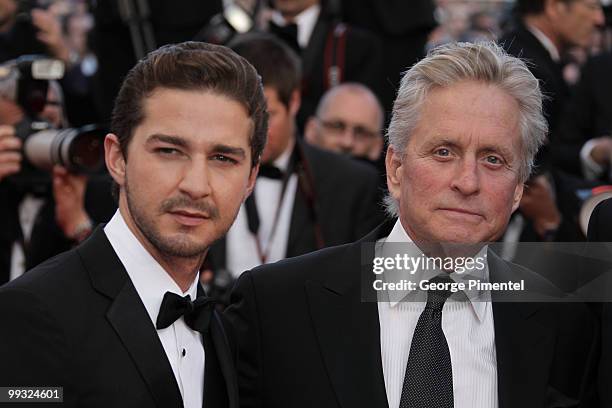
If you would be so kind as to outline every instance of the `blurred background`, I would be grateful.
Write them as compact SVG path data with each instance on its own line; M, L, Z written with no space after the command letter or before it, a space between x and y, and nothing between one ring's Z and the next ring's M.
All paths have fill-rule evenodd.
M380 175L380 187L384 190L384 128L389 118L401 74L433 48L451 41L497 41L510 52L528 59L535 75L541 80L548 99L545 108L551 131L548 144L538 159L538 171L529 182L523 203L502 241L508 244L506 258L516 258L512 243L524 241L580 241L585 239L584 210L593 207L593 201L610 194L612 145L612 57L611 0L541 0L542 4L565 3L569 11L566 28L555 22L555 30L546 26L545 11L511 0L113 0L0 0L0 225L0 285L51 256L82 241L97 223L107 221L116 209L102 161L102 140L108 128L113 102L123 78L136 61L160 45L191 40L230 44L238 34L254 31L271 32L294 50L302 63L301 106L296 118L299 137L320 147L371 165ZM308 121L321 115L320 99L332 88L346 82L362 84L376 100L383 117L379 124L355 124L346 119L324 123L331 138L346 134L342 145L331 143L323 133L309 136ZM20 171L2 163L2 153L19 152ZM73 147L46 153L61 144ZM539 60L536 47L548 52Z

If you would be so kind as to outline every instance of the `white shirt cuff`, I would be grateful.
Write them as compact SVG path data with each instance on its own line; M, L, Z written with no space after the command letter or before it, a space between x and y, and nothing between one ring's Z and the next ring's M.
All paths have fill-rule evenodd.
M601 177L605 169L591 158L591 153L597 142L597 139L591 139L584 144L580 151L580 157L582 169L584 177L588 180L595 180Z

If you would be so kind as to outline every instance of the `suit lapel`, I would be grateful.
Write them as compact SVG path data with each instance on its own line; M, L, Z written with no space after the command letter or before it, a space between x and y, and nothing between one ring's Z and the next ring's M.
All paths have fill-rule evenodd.
M238 408L238 388L235 368L228 341L222 324L219 315L215 312L211 321L210 331L204 337L206 357L204 393L204 408L222 406L228 406L231 408Z
M497 363L498 387L498 399L500 408L510 408L519 406L524 408L542 406L545 401L549 373L554 347L554 331L542 322L551 321L551 316L546 316L546 311L543 305L537 303L511 302L496 302L494 292L492 306L493 310ZM490 251L488 256L491 282L498 282L517 281L517 276L513 273L508 265ZM528 282L525 287L529 288Z
M78 252L89 274L94 288L110 299L111 303L106 315L107 319L117 334L141 375L155 401L159 407L178 407L183 405L182 398L171 367L159 338L147 312L124 268L106 237L100 226L85 243L79 247Z
M287 244L286 257L292 257L300 255L316 250L317 246L314 229L314 221L315 217L311 210L307 204L308 201L302 188L298 181L292 212L290 223L289 234ZM310 152L310 148L296 136L296 143L294 153L302 163L303 166L308 168L313 181L310 187L314 190L312 194L316 198L321 189L324 179L320 177L317 170L316 159ZM317 201L313 204L317 207L321 203ZM320 209L317 209L319 216L321 215Z
M388 407L382 368L379 319L376 302L363 302L359 278L372 279L371 264L361 265L361 243L373 241L379 230L347 248L344 259L336 260L340 270L333 271L325 283L310 281L306 283L306 288L314 329L328 374L340 406L345 408L357 406Z
M287 244L286 257L291 257L300 255L316 249L316 245L314 237L313 228L309 215L309 213L303 193L298 186L292 210L292 215L290 223L289 234Z

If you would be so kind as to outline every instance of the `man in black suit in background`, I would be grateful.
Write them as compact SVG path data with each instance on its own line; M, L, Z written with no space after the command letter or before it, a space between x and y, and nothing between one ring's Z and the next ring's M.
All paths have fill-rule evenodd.
M322 150L303 142L298 133L295 121L300 104L300 78L299 59L289 47L269 34L258 33L238 37L230 46L251 63L262 77L270 117L267 144L262 155L262 164L254 191L242 207L226 237L211 247L209 265L217 274L217 283L231 276L238 277L243 271L261 264L307 253L325 247L354 241L372 230L381 221L382 211L379 199L376 171L370 166L340 155Z
M399 215L359 242L327 249L244 272L237 282L225 315L233 325L238 343L238 376L242 407L411 407L500 408L578 406L595 346L596 325L583 304L498 302L500 292L483 292L494 301L474 301L462 290L445 303L448 292L415 289L396 293L374 293L373 259L394 242L416 244L417 256L438 256L437 243L476 244L497 239L503 233L511 213L517 208L535 156L546 135L546 123L541 113L541 95L538 84L523 62L491 44L453 44L441 47L410 69L402 80L388 132L390 146L386 158L390 210ZM524 294L555 293L555 289L535 273L505 262L489 251L483 278L494 283L525 280L525 292L516 293L514 301ZM419 269L414 272L412 283L430 279L462 279L460 272ZM379 241L376 249L366 244Z
M0 353L2 386L62 386L65 406L118 407L238 407L238 399L233 360L221 321L199 285L199 272L208 247L227 231L254 184L266 136L267 120L262 84L253 66L225 47L189 42L160 48L139 62L126 77L114 107L112 131L105 139L106 165L118 187L119 210L104 228L98 228L88 240L74 250L59 255L0 288Z
M340 83L349 81L362 83L375 92L380 99L383 94L382 89L387 87L383 74L382 41L371 32L340 20L340 13L334 1L320 0L271 0L274 10L267 30L293 48L300 55L302 71L302 81L301 85L302 101L297 118L298 127L302 130L307 119L313 114L322 95L330 88Z
M567 145L566 150L574 153L564 157L563 168L590 180L600 180L604 182L612 182L612 171L610 164L612 157L612 101L610 97L612 93L612 51L606 51L589 59L581 69L581 78L569 102L566 110L567 114L562 117L560 127L560 136L561 142Z
M578 178L569 176L564 165L569 159L578 155L579 147L571 146L560 142L560 132L559 123L569 98L569 88L564 79L562 71L564 54L573 46L587 47L592 39L597 26L603 24L604 18L599 0L517 0L515 5L517 17L514 28L502 36L499 41L509 54L526 60L532 73L540 82L545 97L543 104L544 114L549 126L548 141L538 153L536 164L538 173L530 181L520 208L521 215L528 221L521 234L521 241L579 241L584 239L575 220L577 218L578 204L574 194L577 189L591 187Z
M551 143L554 143L555 134L569 94L569 90L562 73L562 65L564 54L573 46L588 47L598 25L604 24L604 16L599 0L518 0L516 4L517 21L513 30L504 34L499 42L510 54L525 59L531 71L541 84L543 94L548 97L544 100L544 110L551 134Z

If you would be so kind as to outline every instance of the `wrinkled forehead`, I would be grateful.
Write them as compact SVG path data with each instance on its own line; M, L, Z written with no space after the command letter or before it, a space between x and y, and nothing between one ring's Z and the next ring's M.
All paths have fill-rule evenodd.
M370 95L360 92L346 91L342 91L331 96L324 104L321 114L322 119L340 119L351 123L364 125L372 129L380 130L383 123L383 113L376 100Z
M447 87L436 87L431 89L423 103L414 133L421 136L416 141L422 143L433 143L445 140L466 148L487 145L496 145L510 149L521 149L521 115L519 103L516 99L497 86L467 82L457 84Z

